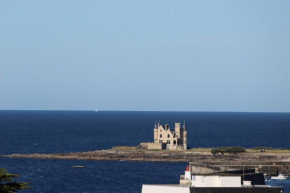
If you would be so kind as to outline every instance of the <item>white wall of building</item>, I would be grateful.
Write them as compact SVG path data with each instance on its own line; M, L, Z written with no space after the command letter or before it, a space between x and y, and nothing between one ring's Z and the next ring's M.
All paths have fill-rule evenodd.
M199 187L206 187L206 183L205 176L199 176L193 175L192 178L192 186Z
M171 185L143 185L142 188L142 193L190 193L190 189L189 186L181 186L175 185L177 186Z
M241 187L241 177L239 176L209 176L193 175L192 178L192 186L199 187Z
M221 183L220 176L206 176L206 187L221 187Z
M221 181L221 186L224 187L241 187L241 177L239 176L222 176Z

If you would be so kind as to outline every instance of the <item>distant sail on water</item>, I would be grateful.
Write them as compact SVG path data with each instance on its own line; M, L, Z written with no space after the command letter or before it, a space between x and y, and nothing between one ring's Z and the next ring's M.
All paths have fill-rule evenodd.
M96 108L95 111L96 112L99 110Z

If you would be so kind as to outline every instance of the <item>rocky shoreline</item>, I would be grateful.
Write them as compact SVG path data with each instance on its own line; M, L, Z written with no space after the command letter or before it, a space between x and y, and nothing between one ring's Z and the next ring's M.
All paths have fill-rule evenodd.
M137 150L121 150L109 149L107 150L101 150L86 152L65 153L45 154L20 154L4 155L0 155L0 158L19 158L42 159L69 159L86 160L109 161L130 161L153 162L201 162L205 163L216 162L239 163L244 162L285 162L290 162L290 153L243 153L235 154L217 155L213 155L208 152L177 151L159 151Z

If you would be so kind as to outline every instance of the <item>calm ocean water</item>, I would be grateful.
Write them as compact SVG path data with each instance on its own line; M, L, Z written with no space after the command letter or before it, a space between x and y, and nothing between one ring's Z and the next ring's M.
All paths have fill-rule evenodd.
M254 147L263 146L277 148L290 148L289 140L290 134L290 113L233 113L169 112L112 112L64 111L0 111L0 154L25 153L47 153L87 151L105 149L120 145L135 146L142 142L152 141L154 123L159 120L163 124L168 123L174 128L174 122L181 122L185 119L188 130L188 147L209 147L232 146ZM45 193L54 192L101 192L105 193L116 192L132 192L140 193L142 184L157 183L161 184L170 183L178 183L179 177L183 172L187 163L114 162L85 161L73 160L44 160L22 159L0 159L0 167L4 167L13 172L21 174L20 181L28 181L33 183L33 189L24 192L41 192ZM290 192L290 181L275 181L271 180L270 184L285 186L285 192ZM86 165L84 169L71 169L71 165Z

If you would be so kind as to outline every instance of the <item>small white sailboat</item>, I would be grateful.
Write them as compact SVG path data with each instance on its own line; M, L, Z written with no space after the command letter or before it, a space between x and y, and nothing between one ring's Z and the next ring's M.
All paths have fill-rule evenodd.
M96 112L99 110L96 108L95 111Z
M289 176L285 176L282 174L280 172L278 176L272 176L271 179L284 180Z

